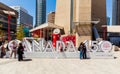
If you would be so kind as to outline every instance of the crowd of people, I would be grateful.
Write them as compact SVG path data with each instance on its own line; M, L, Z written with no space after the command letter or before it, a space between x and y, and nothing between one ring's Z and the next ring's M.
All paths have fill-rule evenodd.
M13 53L14 55L15 60L17 56L18 57L18 61L22 61L23 59L24 49L22 45L22 43L17 44L15 41L11 41L13 42L9 45L7 41L3 42L2 42L0 46L0 58L12 58L13 57ZM10 50L9 48L10 46Z

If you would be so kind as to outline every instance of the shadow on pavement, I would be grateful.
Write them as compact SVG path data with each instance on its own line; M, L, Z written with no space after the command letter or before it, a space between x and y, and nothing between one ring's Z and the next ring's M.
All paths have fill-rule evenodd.
M23 59L23 61L32 61L32 59Z
M119 57L114 57L114 59L117 59Z

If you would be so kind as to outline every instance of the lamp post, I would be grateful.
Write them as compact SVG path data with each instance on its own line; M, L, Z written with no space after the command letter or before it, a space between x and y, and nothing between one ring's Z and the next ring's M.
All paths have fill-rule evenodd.
M12 40L11 39L10 34L10 25L11 15L15 15L15 12L11 11L9 11L3 10L4 13L8 15L8 41Z
M73 30L72 31L73 23L74 11L74 0L71 0L71 4L70 17L70 34L72 34Z
M9 42L11 38L10 37L10 21L11 17L12 16L8 15L8 40Z

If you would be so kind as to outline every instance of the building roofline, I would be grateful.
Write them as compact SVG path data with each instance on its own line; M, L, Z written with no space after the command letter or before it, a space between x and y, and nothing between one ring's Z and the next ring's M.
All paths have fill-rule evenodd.
M0 1L0 6L2 9L3 10L11 11L15 12L15 13L18 18L18 12L12 8L6 5L1 2Z
M27 10L21 6L9 6L14 9L14 7L19 7L20 9L21 10L27 13L29 12Z
M52 11L47 14L55 13L55 11Z

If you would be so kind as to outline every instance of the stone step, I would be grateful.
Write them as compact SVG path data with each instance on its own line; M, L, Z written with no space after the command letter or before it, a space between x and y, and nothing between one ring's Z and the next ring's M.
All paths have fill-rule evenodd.
M70 59L68 58L73 59L71 58L79 59L79 52L26 52L24 53L26 58L54 58L52 59L56 58L60 59L58 58L62 59L66 58Z

